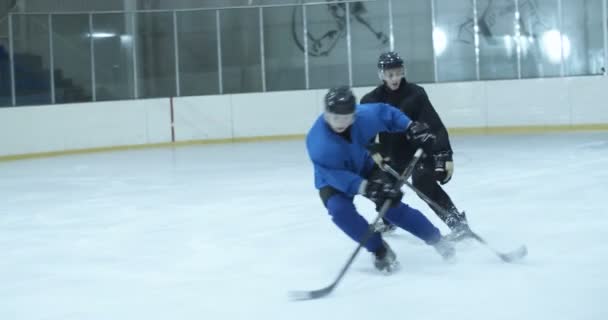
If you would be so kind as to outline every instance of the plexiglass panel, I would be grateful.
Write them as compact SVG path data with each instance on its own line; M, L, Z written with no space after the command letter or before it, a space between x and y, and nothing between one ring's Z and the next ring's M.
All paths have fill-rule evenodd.
M219 94L218 59L216 16L216 11L187 11L177 13L179 46L180 94L183 96L214 94Z
M515 0L477 0L479 47L480 80L508 79L513 79L518 77L517 61L517 44L515 28L516 24L515 15Z
M307 6L306 13L308 25L308 46L309 62L310 88L328 88L336 86L349 84L347 46L346 37L347 33L346 26L346 9L344 3L333 3L331 4L324 4ZM303 34L299 33L298 38L302 41Z
M170 11L142 11L135 13L104 13L84 14L13 14L11 19L14 48L15 105L39 105L53 103L79 102L174 96L178 93L185 96L307 89L323 89L340 85L369 86L380 84L376 65L379 54L393 48L405 59L407 80L418 83L590 75L601 74L607 64L604 46L603 0L389 0L338 2L311 0L285 2L270 0L272 6ZM9 59L9 18L0 20L0 107L12 105L11 66ZM347 38L350 25L350 44Z
M90 34L89 29L89 14L63 14L52 16L52 30L54 73L55 93L55 103L88 102L92 101L91 52L91 39L107 36L106 34L94 33Z
M392 0L395 49L405 60L406 70L406 77L408 81L417 82L434 82L434 68L431 11L431 1L406 0L398 1Z
M518 0L521 20L521 53L522 78L551 77L559 76L560 72L562 57L562 42L559 29L558 10L558 0Z
M136 33L135 37L137 60L137 69L139 98L167 97L176 95L176 79L173 21L173 16L171 12L140 12L135 15Z
M95 83L96 97L97 101L112 100L129 99L134 97L133 60L133 32L131 28L132 24L133 14L111 13L113 14L97 14L93 15L93 33L100 35L93 38L94 42L95 62Z
M11 77L10 75L11 71L10 67L9 46L9 30L8 26L9 18L0 19L0 107L8 106L12 105L11 88Z
M48 15L13 15L13 31L15 82L16 100L17 106L26 105L47 104L51 103L50 59L49 48L49 20Z
M468 0L435 0L435 6L436 28L433 33L433 40L437 59L438 81L468 81L477 79L476 70L476 63L474 39L474 25L472 1Z
M563 11L562 18L562 35L565 42L563 48L565 72L566 75L582 75L601 74L601 68L604 64L603 43L602 14L602 0L570 1L566 0L562 0Z
M303 27L301 6L296 6L292 7L264 8L264 33L266 85L268 91L287 90L305 89L305 76L304 47L301 39L295 36L300 35Z
M352 56L353 86L366 86L377 85L379 82L377 70L377 60L380 53L390 50L389 14L388 2L384 1L376 2L358 2L349 4L351 19Z
M248 9L240 9L224 10L220 11L221 31L222 65L223 93L261 92L263 88L261 66L259 13L257 9Z

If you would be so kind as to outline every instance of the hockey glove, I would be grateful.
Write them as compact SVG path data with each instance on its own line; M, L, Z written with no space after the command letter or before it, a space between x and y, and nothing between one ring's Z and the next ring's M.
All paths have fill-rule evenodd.
M360 187L361 194L367 198L380 205L386 200L390 199L392 201L392 205L394 206L401 202L403 195L402 191L397 189L397 190L393 188L393 184L383 179L375 179L371 180L364 180Z
M434 173L435 179L443 185L449 182L451 179L454 169L452 157L452 153L449 151L444 151L433 155L435 166Z
M435 136L431 131L429 127L426 123L418 122L412 122L409 126L406 131L406 136L408 141L418 148L422 148L424 152L428 155L432 154L432 151L435 140Z
M388 157L384 157L382 154L384 147L379 143L375 142L367 145L367 147L366 147L375 163L380 167L380 169L384 170L384 165L390 162L390 158Z

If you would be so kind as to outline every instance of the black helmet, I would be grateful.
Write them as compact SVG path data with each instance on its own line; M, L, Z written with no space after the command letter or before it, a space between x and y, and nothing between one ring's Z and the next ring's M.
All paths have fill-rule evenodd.
M339 87L331 88L328 92L325 97L325 110L332 113L339 114L350 114L355 112L356 99L350 88L347 86L341 86Z
M404 63L403 59L395 52L394 51L391 51L383 53L379 56L378 65L378 69L381 70L397 68L403 67Z

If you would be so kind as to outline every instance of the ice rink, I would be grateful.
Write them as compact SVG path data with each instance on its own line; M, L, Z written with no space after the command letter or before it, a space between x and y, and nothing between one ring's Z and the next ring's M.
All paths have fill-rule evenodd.
M400 272L388 277L375 272L369 252L362 252L336 291L325 299L305 302L289 301L288 291L317 289L331 283L356 245L335 227L314 190L312 172L303 141L208 145L75 155L0 163L0 319L114 320L189 319L293 319L526 320L608 320L608 131L526 135L452 136L456 173L446 188L459 208L466 210L472 228L504 252L526 243L530 255L518 264L504 264L487 249L473 242L459 243L456 263L445 264L433 249L402 230L387 238L402 265ZM413 193L406 190L405 201L422 210L445 233L447 229ZM371 220L375 214L372 204L361 198L356 202L361 212Z

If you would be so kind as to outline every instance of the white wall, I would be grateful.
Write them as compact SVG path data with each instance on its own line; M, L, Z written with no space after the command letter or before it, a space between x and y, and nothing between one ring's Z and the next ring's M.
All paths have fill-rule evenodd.
M91 103L32 107L0 108L0 155L12 155L115 146L158 143L170 141L171 133L169 125L170 121L170 115L168 107L169 99L157 99Z
M233 124L232 119L233 115L230 95L222 95L220 96L194 97L185 97L174 99L175 131L176 141L207 140L208 139L225 139L233 137Z
M173 105L175 141L210 140L269 136L304 135L321 111L325 90L307 90L248 94L190 97L169 98L30 107L0 108L0 156L105 147L171 142L171 105ZM487 128L491 127L608 124L608 77L586 77L430 84L424 86L443 121L450 128ZM359 98L372 88L354 88L355 93Z
M459 83L424 85L432 104L440 115L445 125L450 128L467 127L475 127L486 126L487 122L488 108L488 98L485 87L485 83L477 82L462 82Z
M572 115L571 119L573 124L600 123L608 123L608 77L599 78L595 77L582 77L580 78L564 79L568 83L569 103L572 109Z

